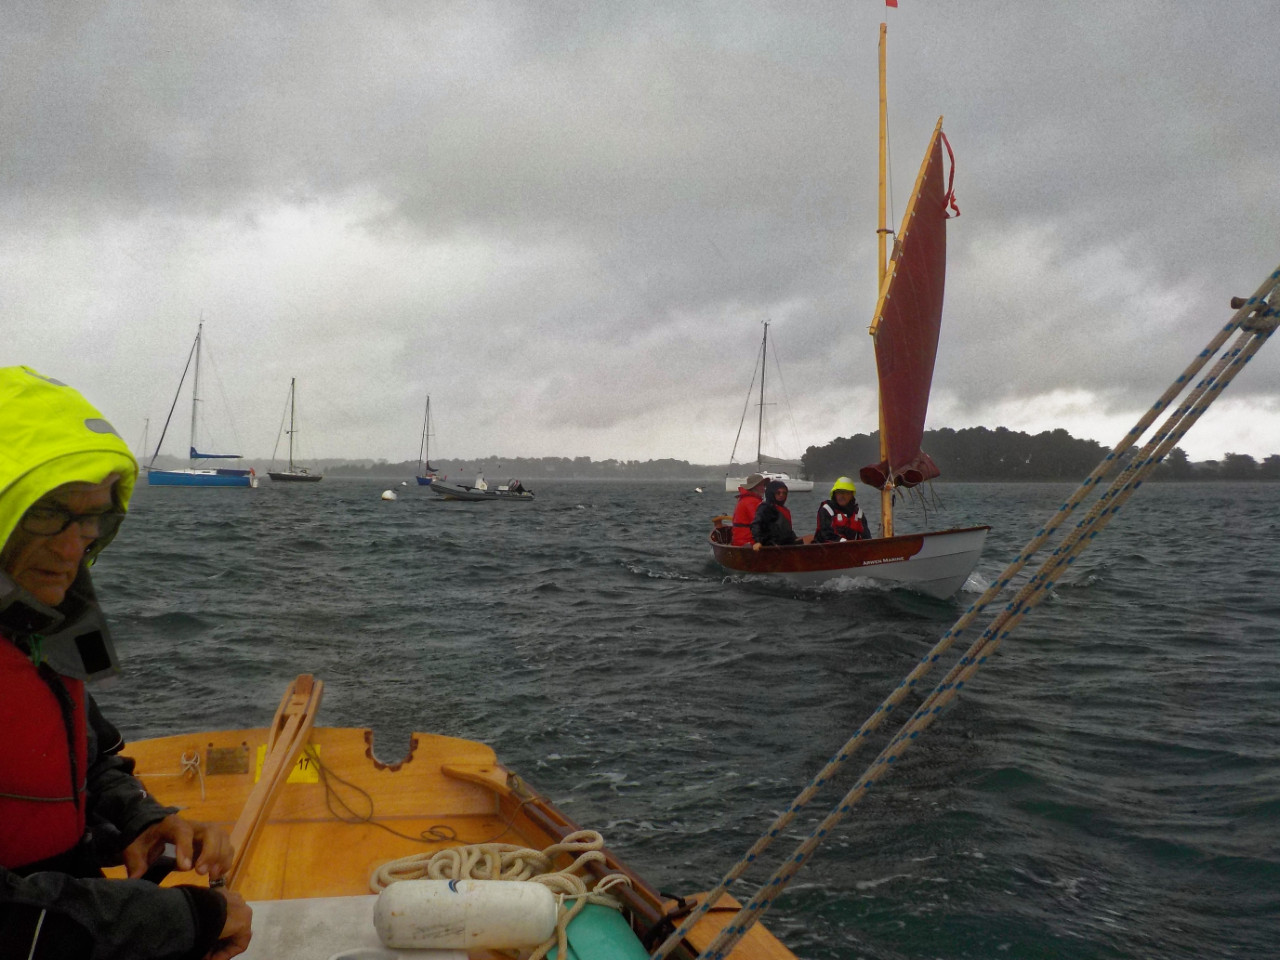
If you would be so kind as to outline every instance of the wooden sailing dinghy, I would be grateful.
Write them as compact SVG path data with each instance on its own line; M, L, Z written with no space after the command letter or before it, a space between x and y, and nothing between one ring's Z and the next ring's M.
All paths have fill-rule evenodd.
M939 118L929 144L887 266L886 181L885 30L882 23L880 50L880 161L879 296L870 330L874 341L879 387L881 462L862 468L859 479L881 492L881 539L783 547L731 546L731 529L716 519L709 538L715 561L733 573L779 575L802 586L842 577L870 577L939 597L948 597L963 585L980 557L989 527L979 526L895 536L893 510L895 490L912 488L941 474L921 446L941 323L946 263L946 223L955 207L950 172L944 171L943 148L952 154ZM804 532L797 516L797 532Z
M477 844L507 844L541 851L581 834L581 828L497 759L492 749L481 743L427 733L412 734L408 755L389 763L376 756L370 730L313 726L323 691L322 682L302 674L285 693L271 728L194 732L129 743L125 753L136 760L135 774L164 802L181 807L186 818L220 824L230 833L237 852L226 884L249 900L254 910L253 940L245 957L278 960L374 960L429 956L425 951L385 946L373 924L379 897L371 893L371 878L379 867L402 858ZM589 888L608 877L624 877L608 890L623 907L604 927L594 915L579 937L610 940L609 958L641 960L698 901L669 901L604 846L600 857L581 868ZM678 953L685 960L696 956L734 915L732 898L723 897L723 908L706 914ZM760 925L731 954L737 960L796 960L793 954ZM576 918L568 924L569 947L584 960L601 960L606 954L585 954L575 942ZM172 873L162 883L207 883L196 873ZM489 950L471 950L470 957L500 956ZM556 865L563 867L575 858L562 852Z

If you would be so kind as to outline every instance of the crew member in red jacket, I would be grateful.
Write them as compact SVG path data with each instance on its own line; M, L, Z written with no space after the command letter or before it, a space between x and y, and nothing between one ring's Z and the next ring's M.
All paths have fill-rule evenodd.
M739 486L737 504L733 515L731 544L735 546L745 546L752 544L751 526L758 508L762 501L767 480L759 473L751 473L745 480L743 485Z

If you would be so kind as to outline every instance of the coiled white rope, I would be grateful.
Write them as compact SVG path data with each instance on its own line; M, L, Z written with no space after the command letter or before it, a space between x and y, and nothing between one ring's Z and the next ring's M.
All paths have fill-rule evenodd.
M620 874L605 876L592 889L581 874L588 863L605 861L603 835L590 829L569 833L563 840L540 851L511 844L486 843L447 848L431 854L417 854L384 863L370 876L370 890L376 894L397 881L415 879L528 881L546 885L557 897L557 921L555 934L531 953L528 960L542 960L552 947L558 947L558 957L567 958L567 925L590 902L621 911L621 903L607 892L615 886L631 884L630 878ZM560 871L554 868L555 858L562 854L574 854L575 860Z

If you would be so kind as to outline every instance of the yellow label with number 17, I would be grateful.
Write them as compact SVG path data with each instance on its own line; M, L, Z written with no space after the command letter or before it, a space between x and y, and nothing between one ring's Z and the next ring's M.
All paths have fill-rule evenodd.
M317 744L308 744L304 751L297 759L287 778L285 783L319 783L319 768L315 758L319 757L320 749ZM266 755L266 744L258 745L254 777L255 782L260 781Z

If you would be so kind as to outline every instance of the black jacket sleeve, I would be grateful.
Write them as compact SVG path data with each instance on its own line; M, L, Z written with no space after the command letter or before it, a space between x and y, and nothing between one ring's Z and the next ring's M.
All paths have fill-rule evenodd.
M87 821L91 844L101 865L121 864L124 849L147 827L177 812L177 808L164 806L150 796L141 782L131 775L135 764L132 759L119 755L124 743L119 732L102 714L91 696L85 696L88 728Z
M23 877L0 867L0 955L101 960L200 960L217 941L225 923L226 901L220 893L199 887L160 888L144 880L79 879L63 873L42 872Z

